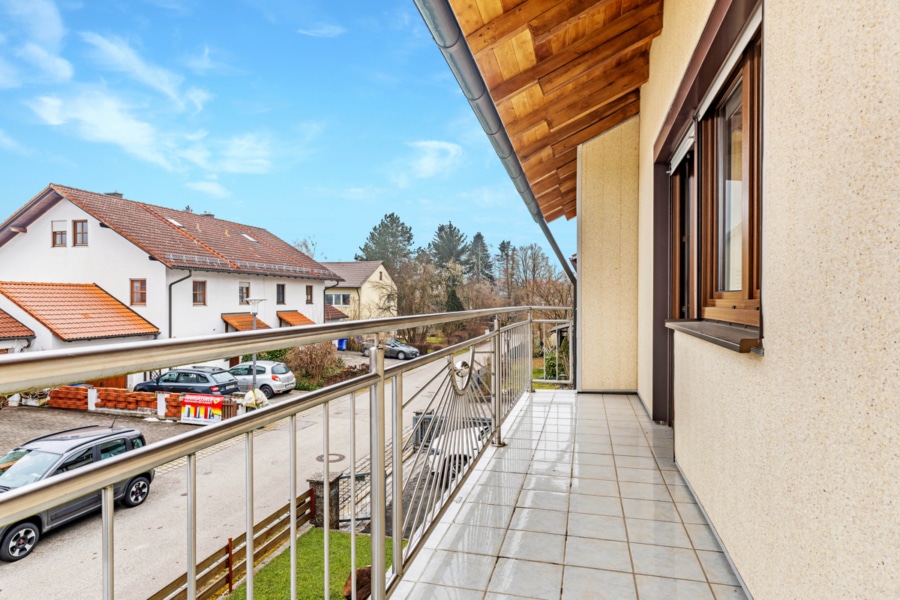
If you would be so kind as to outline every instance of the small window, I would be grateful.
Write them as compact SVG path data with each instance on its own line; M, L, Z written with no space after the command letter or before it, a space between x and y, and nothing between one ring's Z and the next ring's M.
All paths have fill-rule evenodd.
M239 304L249 304L250 292L250 282L239 282Z
M160 377L159 381L162 383L173 383L177 381L178 377L178 371L170 371Z
M147 291L146 286L146 279L130 279L131 299L131 305L146 305L146 295Z
M378 272L379 277L379 281L382 281L383 279L383 272L381 271Z
M52 247L67 247L67 222L63 220L59 220L57 221L52 221Z
M313 304L313 286L311 285L307 285L306 288L306 303L309 304Z
M285 289L285 284L276 284L276 304L281 305L286 304Z
M126 452L127 448L125 438L113 440L100 444L100 459L102 460L113 457Z
M66 460L56 471L57 474L74 470L92 463L93 461L93 453L94 447L91 447L84 450Z
M79 220L77 221L73 221L73 246L88 246L88 224L86 220Z
M326 294L325 299L326 303L335 306L350 306L350 293L344 293L342 294Z
M193 305L206 305L206 281L193 281Z
M145 445L145 441L143 437L139 436L131 439L131 444L133 449L137 449L142 447Z

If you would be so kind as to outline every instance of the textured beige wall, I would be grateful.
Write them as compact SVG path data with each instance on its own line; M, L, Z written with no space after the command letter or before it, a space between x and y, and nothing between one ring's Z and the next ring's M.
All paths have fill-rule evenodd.
M640 120L636 117L579 147L578 233L579 265L578 303L580 330L585 333L577 335L581 368L578 373L577 389L584 391L611 390L635 390L637 386L637 318L638 140Z
M899 598L900 594L900 314L900 177L898 137L900 130L900 3L886 0L838 3L822 0L766 0L764 21L763 310L766 357L737 354L683 334L675 334L676 457L756 600L794 598ZM666 27L672 27L653 46L650 83L642 91L639 382L642 397L649 398L649 318L652 247L652 146L680 73L682 46L670 38L681 30L688 39L697 31L679 11L697 8L704 16L696 21L702 27L710 3L666 2Z

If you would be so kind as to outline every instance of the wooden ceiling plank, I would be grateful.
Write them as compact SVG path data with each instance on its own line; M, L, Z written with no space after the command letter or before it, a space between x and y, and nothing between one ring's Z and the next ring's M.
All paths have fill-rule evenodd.
M523 165L523 170L525 173L528 181L536 180L556 171L562 166L569 162L577 160L577 152L570 152L558 157L554 157L548 160L541 160L535 161L528 165Z
M631 28L591 51L583 55L560 68L538 79L539 83L544 93L548 94L552 92L580 76L587 76L599 69L604 68L612 61L621 55L639 48L646 44L661 32L662 20L661 15L656 15Z
M632 117L638 114L640 110L640 104L638 100L629 104L612 114L588 127L583 129L552 146L554 154L560 154L576 148L579 145L599 135Z
M554 173L549 176L531 183L532 192L537 196L559 186L559 179L556 173Z
M535 66L495 86L490 87L492 98L498 104L528 87L536 84L538 80L560 68L584 54L588 53L647 21L648 20L660 20L662 3L658 1L627 14L611 22L608 26L594 32L563 52L554 54L542 61L536 51L536 57L539 61Z
M513 121L504 122L508 133L512 138L545 121L550 124L551 129L561 126L600 105L613 100L637 88L646 81L649 74L648 56L643 54L593 79L579 87L571 89L563 88L538 109ZM556 113L563 113L565 118L557 118Z
M572 161L560 167L557 171L557 177L561 185L565 181L575 176L577 172L577 159L576 161Z
M549 10L531 20L528 24L536 45L566 30L579 26L580 22L605 9L608 4L615 3L619 4L622 0L564 0Z
M480 11L475 0L449 0L451 6L463 33L472 32L483 26L484 24Z
M633 90L627 94L608 103L601 105L578 119L554 130L550 130L545 123L541 123L545 128L541 134L541 127L535 127L513 140L518 155L521 160L530 156L547 146L551 146L617 111L628 104L639 101L639 90ZM531 141L523 144L526 136L530 136L532 133L536 133Z
M560 192L562 196L569 192L574 191L577 185L577 177L572 176L565 179L566 180L561 180L559 188Z
M541 14L552 8L558 0L527 0L510 11L505 12L498 17L489 21L479 28L465 35L471 51L477 58L480 53L494 48L511 37L527 28L527 23Z

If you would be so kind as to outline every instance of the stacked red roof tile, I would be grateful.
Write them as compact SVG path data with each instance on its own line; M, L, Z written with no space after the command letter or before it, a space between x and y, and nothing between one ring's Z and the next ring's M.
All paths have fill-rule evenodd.
M32 338L36 335L32 330L15 319L3 310L0 310L0 339L15 339Z
M252 313L232 313L228 314L222 314L222 318L225 323L238 331L249 331L253 330L254 326ZM256 321L256 330L268 329L272 328L257 316Z

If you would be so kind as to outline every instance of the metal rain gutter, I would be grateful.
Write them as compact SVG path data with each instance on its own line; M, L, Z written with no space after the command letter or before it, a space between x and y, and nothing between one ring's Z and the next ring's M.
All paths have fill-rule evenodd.
M506 131L469 47L447 0L414 0L417 7L434 39L513 183L523 200L532 217L541 229L571 282L574 286L577 278L563 255L545 221Z

